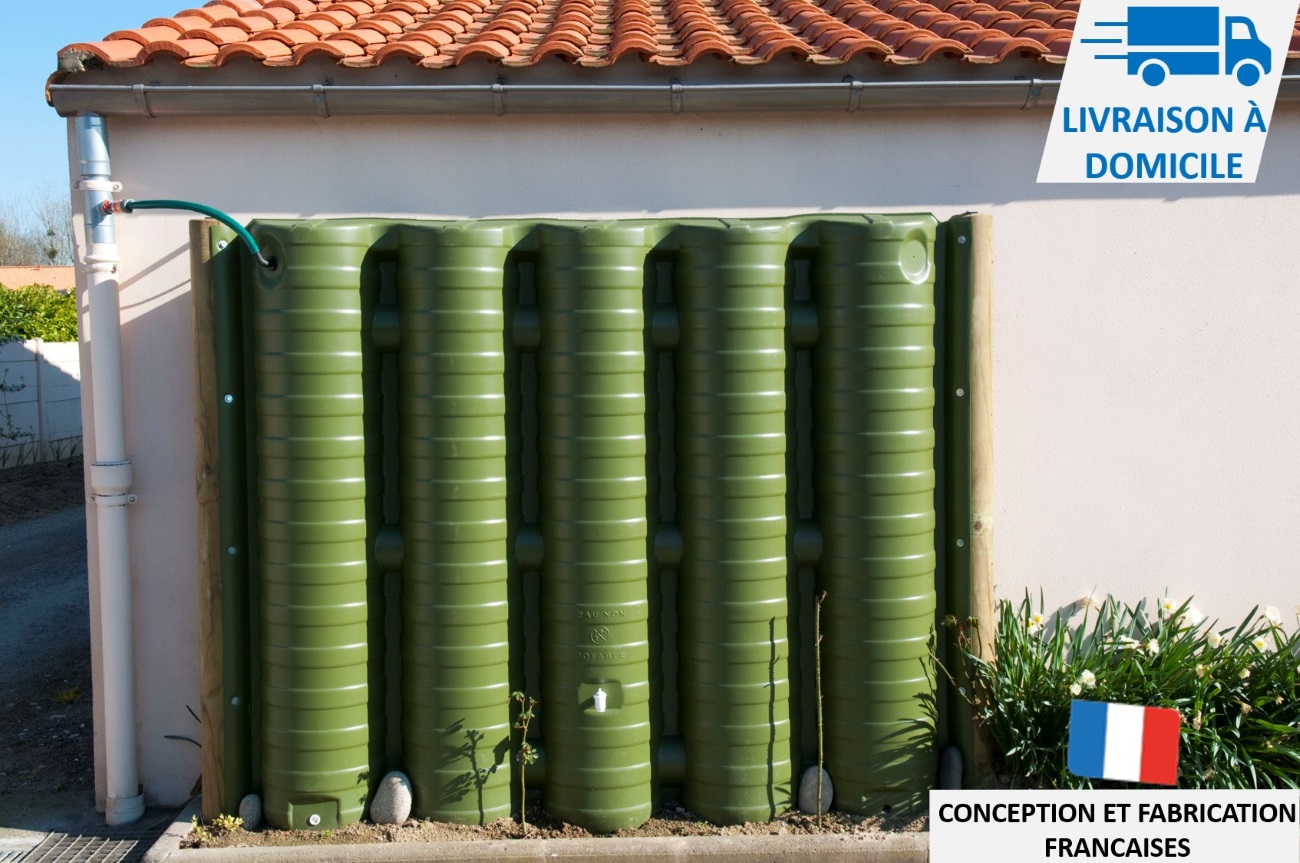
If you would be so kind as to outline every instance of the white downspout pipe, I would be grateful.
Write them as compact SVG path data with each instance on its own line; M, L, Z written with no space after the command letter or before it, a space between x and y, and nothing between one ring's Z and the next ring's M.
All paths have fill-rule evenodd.
M110 827L133 822L142 816L145 802L139 786L137 767L131 576L127 508L131 502L132 466L126 455L124 397L122 376L117 246L113 216L99 208L115 189L111 176L105 117L87 113L74 120L81 179L76 185L83 195L85 238L83 262L86 271L95 443L90 479L96 509L103 689L105 765L107 792L105 818Z

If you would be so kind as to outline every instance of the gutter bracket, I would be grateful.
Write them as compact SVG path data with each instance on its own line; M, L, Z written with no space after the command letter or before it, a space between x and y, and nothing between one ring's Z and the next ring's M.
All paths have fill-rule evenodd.
M851 76L846 75L843 80L849 86L849 97L846 112L851 113L856 112L860 106L862 93L866 87L864 82L854 80Z
M324 84L314 84L312 87L312 92L316 108L316 112L319 117L330 119L331 115L327 99L327 93Z
M116 494L110 495L92 494L87 497L89 502L100 507L108 507L125 506L137 503L139 499L138 495L134 494Z
M492 89L494 113L497 116L503 116L507 113L506 98L506 87L507 83L505 78L502 77L492 84Z
M683 96L684 88L682 82L676 78L670 80L670 93L671 111L674 115L682 113L683 107Z
M132 86L132 91L137 105L142 115L151 118L156 117L149 102L148 91L145 84L136 84Z
M123 191L123 184L118 181L108 181L96 179L75 180L72 185L73 189L83 191L101 191L117 193Z
M1021 110L1030 110L1036 107L1042 92L1043 82L1041 79L1034 78L1029 81L1030 84L1025 103L1021 106Z

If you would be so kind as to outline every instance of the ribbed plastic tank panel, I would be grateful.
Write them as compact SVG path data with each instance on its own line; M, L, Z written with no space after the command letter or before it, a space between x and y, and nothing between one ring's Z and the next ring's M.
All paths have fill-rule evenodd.
M266 818L280 828L332 827L360 820L367 801L369 762L367 596L369 569L365 419L362 263L378 234L374 224L335 222L260 230L259 240L273 255L294 265L254 275L252 294L256 396L262 634L262 779Z
M935 221L927 216L896 216L858 223L826 221L821 226L821 244L813 264L813 294L817 305L820 334L814 353L814 421L816 516L825 543L818 569L819 586L827 592L822 619L827 768L834 779L836 809L862 814L922 806L934 773L933 716L927 716L924 701L935 693L928 656L935 609L933 370Z
M545 747L542 803L552 815L599 833L642 824L661 785L684 782L684 801L699 815L725 824L774 818L792 805L794 779L816 757L811 734L794 739L795 722L813 724L811 574L827 595L821 614L826 753L838 810L866 814L923 805L934 771L935 685L929 655L935 615L935 220L927 215L830 216L743 220L393 222L384 220L266 222L253 227L279 269L249 271L242 292L252 319L243 359L255 416L250 565L262 621L250 648L254 694L250 771L274 827L331 827L359 819L381 771L401 768L413 781L416 816L472 824L512 815L519 740L508 695L520 687L541 701L529 739ZM401 710L380 691L400 666Z
M509 713L509 652L507 574L506 459L502 274L508 249L505 227L464 224L439 230L403 229L399 240L398 291L402 330L399 354L401 531L405 539L402 574L402 733L405 768L413 784L415 816L461 823L483 823L510 816Z
M785 375L785 264L792 231L785 221L681 229L676 282L681 337L677 352L677 443L680 520L685 551L679 577L681 730L686 750L685 803L696 812L722 824L769 820L790 806L792 768L787 610Z
M542 671L541 723L547 750L545 805L552 814L602 833L642 824L651 813L651 786L648 657L645 384L643 289L647 229L636 225L611 223L583 227L543 226L537 269L543 337L538 359L541 454L541 516L545 550L541 576ZM607 707L603 713L596 711L596 693L603 690Z

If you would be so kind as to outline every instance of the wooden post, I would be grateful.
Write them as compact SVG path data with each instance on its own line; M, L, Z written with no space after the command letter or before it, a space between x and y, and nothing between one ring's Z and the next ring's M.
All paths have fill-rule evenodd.
M195 220L190 222L191 282L195 368L195 420L197 532L197 574L199 581L200 614L199 625L200 668L202 817L209 820L220 814L224 792L224 733L221 551L219 530L218 435L217 419L212 401L202 395L216 391L213 288L207 272L210 255L209 236L215 221Z
M994 656L995 614L992 554L993 536L992 349L993 242L991 214L979 214L971 216L972 238L972 288L970 352L971 525L970 529L971 613L979 622L978 653L984 660ZM983 777L991 773L991 762L986 739L978 732L975 736L975 773Z

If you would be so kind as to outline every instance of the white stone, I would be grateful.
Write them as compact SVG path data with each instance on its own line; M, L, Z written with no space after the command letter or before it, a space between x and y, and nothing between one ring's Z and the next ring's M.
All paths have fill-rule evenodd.
M238 810L238 816L241 820L243 829L251 831L257 830L261 827L263 820L263 804L259 795L250 793L241 800Z
M817 814L817 801L818 797L817 778L819 770L815 765L806 769L800 781L798 797L798 808L803 812L809 814ZM830 810L833 798L833 786L829 775L824 769L820 771L822 776L822 800L821 813L824 814Z
M412 805L412 789L408 777L400 771L391 771L383 777L370 805L370 820L376 824L390 824L399 825L405 823L409 817Z

